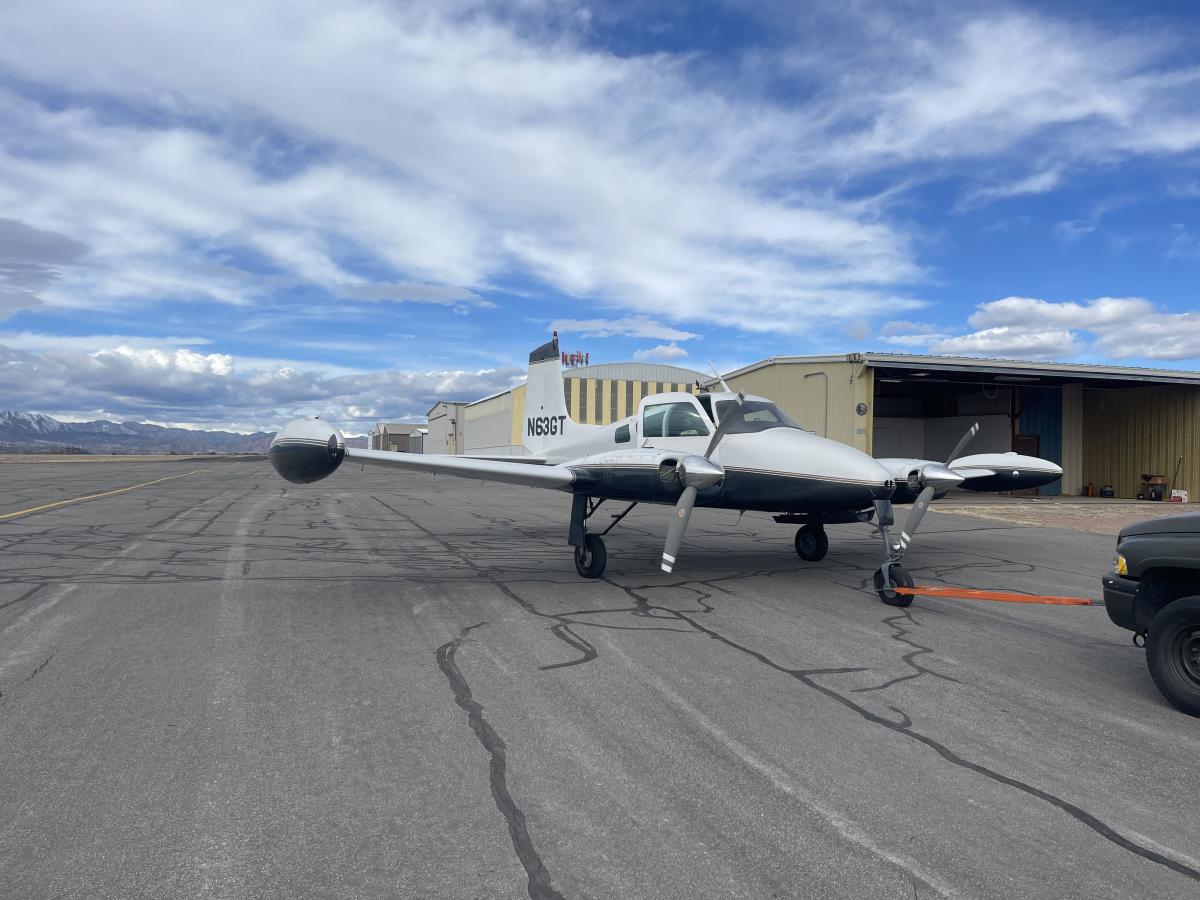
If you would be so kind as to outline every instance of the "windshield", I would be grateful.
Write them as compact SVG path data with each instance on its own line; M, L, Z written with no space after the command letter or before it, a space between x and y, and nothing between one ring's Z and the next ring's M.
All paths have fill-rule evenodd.
M703 417L697 408L689 402L677 402L673 403L653 405L645 407L643 419L643 434L647 437L683 437L708 435L709 431Z
M799 428L777 405L769 401L759 400L745 400L742 406L742 415L730 423L725 433L729 434L758 432L780 427ZM723 422L728 415L735 414L737 407L736 400L723 400L716 403L719 420Z

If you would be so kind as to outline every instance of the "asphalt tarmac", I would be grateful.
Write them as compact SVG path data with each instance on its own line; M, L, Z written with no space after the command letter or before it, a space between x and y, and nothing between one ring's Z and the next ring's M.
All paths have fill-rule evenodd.
M831 898L1200 896L1200 720L1179 715L1157 695L1139 651L1098 607L1052 607L919 597L907 612L883 606L868 585L881 549L865 527L832 527L828 559L804 564L792 551L793 530L762 515L697 510L673 576L656 569L670 510L639 507L608 536L609 569L600 583L578 578L565 540L570 499L552 492L347 467L318 485L288 486L262 461L10 465L0 468L0 514L152 481L153 485L0 520L0 893L7 897ZM907 562L918 583L1097 598L1114 538L930 513Z

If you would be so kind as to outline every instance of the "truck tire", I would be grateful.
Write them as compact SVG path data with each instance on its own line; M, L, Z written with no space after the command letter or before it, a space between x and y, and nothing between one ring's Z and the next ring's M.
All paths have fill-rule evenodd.
M1160 610L1152 620L1147 637L1147 661L1151 676L1162 694L1179 710L1193 716L1200 716L1200 596L1190 596L1173 601Z

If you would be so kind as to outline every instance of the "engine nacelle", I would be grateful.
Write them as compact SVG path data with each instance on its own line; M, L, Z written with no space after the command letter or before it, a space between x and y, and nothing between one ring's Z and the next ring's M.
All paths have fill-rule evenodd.
M318 481L333 473L341 463L345 455L344 439L339 431L316 417L293 420L275 435L269 449L269 458L276 472L291 483L303 484Z

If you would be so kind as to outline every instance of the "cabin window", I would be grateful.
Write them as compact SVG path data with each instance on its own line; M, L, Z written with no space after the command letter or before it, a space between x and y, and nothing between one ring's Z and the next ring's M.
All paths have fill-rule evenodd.
M709 430L699 410L691 402L678 402L676 403L658 404L646 407L643 418L643 433L646 438L704 436L709 434Z
M629 424L625 424L617 428L615 434L615 443L625 443L630 442L631 437Z

